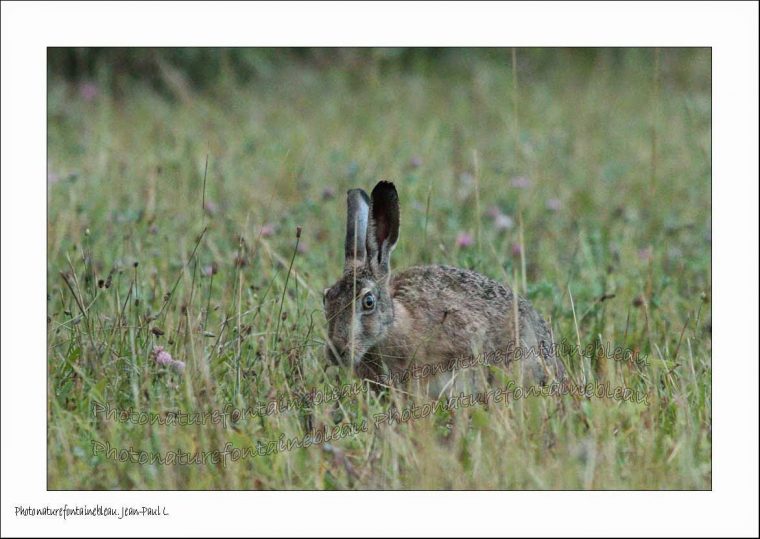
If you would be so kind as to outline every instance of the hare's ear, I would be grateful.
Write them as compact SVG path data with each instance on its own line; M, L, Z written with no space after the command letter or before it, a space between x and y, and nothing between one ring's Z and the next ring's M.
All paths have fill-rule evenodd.
M345 270L352 269L364 264L366 260L366 244L369 209L369 198L366 192L361 189L352 189L347 192L347 221L345 245Z
M374 274L379 277L387 277L390 273L390 254L397 242L399 233L399 201L396 189L392 182L380 181L372 191L369 221L367 237L367 254L370 267Z

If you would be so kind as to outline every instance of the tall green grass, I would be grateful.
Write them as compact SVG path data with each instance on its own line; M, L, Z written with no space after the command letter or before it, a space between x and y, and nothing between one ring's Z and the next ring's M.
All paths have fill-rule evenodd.
M94 98L77 83L51 74L48 101L48 481L51 489L709 489L711 485L710 52L664 50L587 56L582 50L540 54L520 50L409 69L388 61L346 69L340 64L281 63L243 82L225 74L198 90L174 70L174 93L135 81L115 86L116 68L104 62L93 71ZM97 402L117 409L160 414L249 408L276 398L349 385L355 378L322 360L325 326L320 292L341 274L346 188L371 188L379 178L395 180L402 203L401 237L392 262L396 269L419 263L444 263L475 269L524 293L551 323L555 338L584 348L595 343L628 348L646 356L646 364L570 354L563 358L573 381L625 386L646 394L648 405L604 398L532 397L506 404L476 405L410 422L373 428L374 415L409 403L394 393L369 393L221 425L139 425L92 413ZM370 430L324 444L216 465L132 464L93 454L93 441L147 452L206 451L255 446L258 441L301 438L312 429L359 422L368 419ZM156 363L150 355L156 345L187 364L183 372ZM489 214L493 206L513 219L513 228L500 229ZM471 246L456 246L462 232L478 238Z

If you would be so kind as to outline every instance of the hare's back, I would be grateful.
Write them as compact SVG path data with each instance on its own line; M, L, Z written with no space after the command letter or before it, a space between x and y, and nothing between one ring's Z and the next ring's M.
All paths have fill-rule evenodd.
M425 306L456 307L460 308L471 307L477 312L501 311L512 304L513 294L509 288L494 280L474 271L443 265L414 266L394 275L391 285L393 297L400 301L414 305L418 308ZM448 304L454 302L453 306Z
M512 340L516 325L523 341L531 345L551 342L548 325L527 300L515 295L511 289L496 281L474 271L448 266L417 266L396 274L391 284L391 293L395 301L403 305L411 319L415 321L415 330L427 333L438 327L448 332L450 338L463 338L472 333L482 334L490 344L503 344L503 340Z

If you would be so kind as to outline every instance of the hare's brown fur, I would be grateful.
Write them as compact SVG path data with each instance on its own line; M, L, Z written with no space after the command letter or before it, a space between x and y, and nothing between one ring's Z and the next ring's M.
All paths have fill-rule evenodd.
M453 361L477 357L483 365L487 358L502 358L507 362L513 361L524 362L525 373L534 381L543 384L554 377L563 378L564 370L555 357L549 328L526 299L517 297L517 313L514 306L515 296L511 290L491 279L473 271L447 266L415 266L397 274L391 279L390 288L395 313L394 322L385 340L368 350L366 362L381 361L399 379L399 374L409 373L412 365L446 365ZM443 366L441 380L447 380L453 373ZM520 323L515 325L515 314Z

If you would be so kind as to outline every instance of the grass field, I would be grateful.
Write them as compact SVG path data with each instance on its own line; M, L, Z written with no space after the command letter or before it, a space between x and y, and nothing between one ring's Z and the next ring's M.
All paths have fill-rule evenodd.
M348 63L273 60L243 83L226 70L201 87L170 66L159 69L162 86L121 78L115 66L98 65L88 81L69 81L51 71L48 92L48 487L56 489L711 489L711 60L709 50L503 51L408 63L373 54ZM524 293L551 323L555 339L594 353L563 355L571 380L627 388L647 397L642 403L606 397L532 396L501 404L469 406L402 423L374 425L375 415L409 403L395 395L356 391L337 400L204 424L142 424L97 412L99 405L165 418L172 412L198 413L249 408L285 396L343 387L355 381L350 373L326 365L322 350L326 328L320 293L341 275L346 188L369 189L381 178L395 181L401 200L401 235L393 260L395 269L422 263L442 263L475 269ZM219 463L175 464L122 462L98 448L133 449L148 456L254 447L260 441L302 439L310 430L364 421L369 429L324 443ZM643 361L619 361L602 351L619 346L635 352ZM161 346L185 367L156 362L153 347Z

